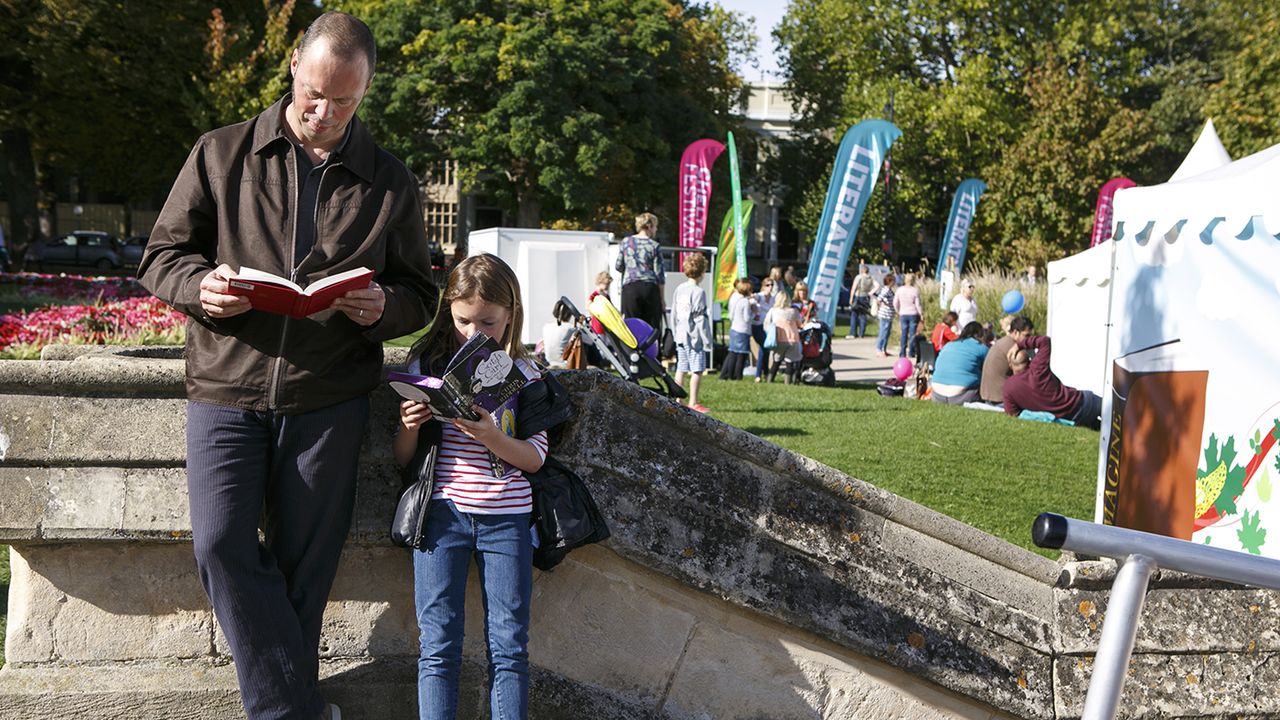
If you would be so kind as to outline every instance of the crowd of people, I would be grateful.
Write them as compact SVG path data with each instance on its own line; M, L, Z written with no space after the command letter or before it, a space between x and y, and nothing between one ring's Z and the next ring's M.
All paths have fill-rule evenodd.
M992 328L973 320L963 326L953 340L947 337L955 328L936 328L930 341L937 350L927 393L934 402L1001 409L1008 415L1035 419L1064 421L1097 430L1100 426L1101 398L1091 391L1072 388L1063 384L1050 367L1052 344L1049 337L1035 334L1032 321L1024 316L1006 315L1001 322L1002 333L998 339ZM940 326L956 314L949 311Z
M850 337L865 337L871 318L877 319L876 356L890 358L889 339L896 318L900 333L896 356L920 361L919 346L932 347L934 357L917 372L925 385L923 395L938 403L1002 410L1011 415L1063 421L1094 428L1099 428L1101 403L1098 395L1063 385L1050 368L1052 345L1048 337L1036 335L1028 317L1005 315L998 328L977 321L980 310L971 278L963 278L940 321L928 329L922 326L923 304L915 273L886 273L878 282L862 263L849 286ZM749 278L737 279L727 305L727 351L718 377L738 381L751 374L757 383L776 381L780 373L785 383L799 383L802 366L802 331L816 324L818 310L807 286L792 270L774 266L756 289ZM675 291L671 312L660 306L662 269L659 255L645 244L656 229L656 218L647 214L636 218L637 234L623 240L617 268L624 278L622 316L642 318L655 329L669 323L675 338L674 368L677 385L688 386L688 406L703 413L709 410L701 401L701 378L706 371L712 331L707 321L708 298L699 285L708 264L703 254L687 253L682 269L688 280ZM572 329L563 318L543 330L547 362L555 368ZM612 276L603 270L591 295L608 297ZM636 302L641 297L659 297L657 324L652 317L654 302ZM646 286L629 293L625 288L639 283ZM594 331L603 332L597 320L592 320ZM1030 272L1023 282L1035 282Z
M671 358L676 384L688 388L687 406L702 413L710 410L700 402L701 379L708 369L707 357L713 347L712 329L707 312L709 300L700 283L709 266L705 254L685 253L680 267L687 279L673 292L671 308L662 305L664 272L656 243L650 244L651 233L657 230L657 218L647 213L636 218L636 234L623 239L615 269L623 278L620 316L642 320L657 342L668 329L673 340ZM757 288L748 277L736 280L727 303L727 349L718 374L722 380L741 380L750 375L758 383L781 381L789 384L801 382L803 332L818 325L818 305L809 295L808 285L791 268L773 267ZM556 307L552 321L543 326L541 351L548 366L554 368L575 367L568 358L574 331L573 320ZM599 272L587 305L598 295L609 299L613 275L606 270ZM608 367L607 361L587 348L582 364ZM591 330L598 336L606 332L596 317L590 317ZM635 338L644 345L646 337Z

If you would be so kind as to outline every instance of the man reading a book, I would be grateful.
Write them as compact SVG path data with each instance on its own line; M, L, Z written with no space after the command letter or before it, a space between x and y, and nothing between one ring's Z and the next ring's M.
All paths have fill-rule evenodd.
M201 580L230 645L248 718L340 718L339 710L322 699L318 684L318 648L322 615L352 518L358 453L369 413L368 393L382 380L382 342L421 329L432 316L437 299L416 180L404 165L378 146L355 113L372 82L377 57L370 28L350 15L331 11L318 18L305 32L291 59L292 91L255 118L205 133L189 155L152 232L137 275L145 288L190 317L187 332L187 474L194 549ZM306 316L256 306L227 281L246 267L285 278L302 287L364 267L374 277Z
M1101 400L1096 394L1065 386L1050 368L1051 342L1049 337L1032 335L1028 332L1018 334L1016 344L1008 351L1007 358L1013 374L1003 385L1003 405L1005 413L1016 417L1024 410L1050 413L1056 418L1070 420L1073 424L1099 430L1100 423ZM1028 351L1034 352L1034 357L1028 358Z

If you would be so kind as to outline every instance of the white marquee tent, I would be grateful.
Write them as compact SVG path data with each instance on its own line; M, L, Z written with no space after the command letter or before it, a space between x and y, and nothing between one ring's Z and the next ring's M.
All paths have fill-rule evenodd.
M1049 284L1047 327L1045 331L1054 341L1050 368L1067 385L1102 395L1105 382L1107 327L1115 242L1107 241L1085 251L1048 264L1047 280Z
M1106 379L1099 463L1098 518L1268 557L1280 557L1280 493L1272 493L1272 474L1280 465L1280 376L1274 372L1274 359L1280 356L1280 337L1272 320L1280 309L1280 151L1280 146L1156 186L1127 188L1116 194L1103 375Z
M1049 285L1047 327L1044 331L1054 339L1052 369L1066 385L1102 394L1107 370L1106 348L1115 241L1109 241L1077 254L1049 263L1047 272ZM1237 169L1228 171L1231 175L1240 170L1223 147L1211 118L1205 124L1197 140L1169 181L1163 185L1122 189L1115 195L1113 220L1122 222L1124 216L1139 216L1164 208L1195 207L1205 199L1195 194L1203 191L1202 181L1219 182L1206 174L1228 166ZM1189 180L1192 184L1175 198L1170 189Z

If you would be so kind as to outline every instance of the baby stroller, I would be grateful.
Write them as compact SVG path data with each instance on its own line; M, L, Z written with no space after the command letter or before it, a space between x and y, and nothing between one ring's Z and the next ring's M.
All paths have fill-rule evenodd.
M567 316L575 325L575 330L584 344L592 347L604 362L613 367L624 380L643 385L640 380L653 377L657 383L656 391L673 399L687 398L687 392L671 378L664 368L648 351L657 342L659 333L642 321L633 318L625 321L609 300L603 296L598 296L592 301L591 310L605 332L599 333L594 331L588 317L580 312L568 298L562 296L555 309L556 317Z
M826 322L813 321L806 324L799 333L801 348L801 379L802 383L830 387L835 386L835 376L832 367L832 342L833 334Z

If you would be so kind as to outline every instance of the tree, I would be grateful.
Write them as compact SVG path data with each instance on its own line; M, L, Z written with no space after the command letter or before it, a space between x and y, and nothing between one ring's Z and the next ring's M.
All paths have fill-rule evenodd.
M1142 176L1133 165L1151 148L1151 118L1103 94L1088 66L1071 66L1050 54L1049 61L1030 76L1026 91L1031 103L1032 115L1018 140L990 170L984 212L989 226L1000 228L1002 243L977 240L976 250L987 250L996 262L1040 264L1087 247L1097 189L1110 178L1123 174Z
M74 3L43 1L0 3L0 77L0 136L8 170L6 186L11 200L11 215L19 247L34 233L29 221L39 214L47 216L54 192L50 186L56 168L79 177L102 192L127 200L145 199L162 190L175 174L193 138L192 127L178 100L185 91L186 74L181 71L198 63L200 43L192 20L203 6L194 0L131 4L127 23L121 21L119 4L100 0L84 0Z
M1213 118L1225 146L1236 157L1257 152L1280 142L1280 116L1275 111L1280 105L1280 7L1270 2L1261 2L1248 9L1240 8L1238 32L1239 50L1225 61L1222 80L1214 85L1204 105L1204 114Z
M875 246L885 229L909 258L916 249L913 237L922 231L931 238L942 232L956 183L970 175L986 180L990 188L971 230L971 242L1001 261L1051 257L1079 244L1078 226L1088 224L1100 174L1117 167L1144 184L1166 180L1184 156L1205 118L1201 108L1243 118L1231 128L1250 126L1258 139L1244 141L1254 147L1266 141L1271 114L1242 110L1280 84L1275 63L1275 28L1258 19L1275 16L1274 3L1266 0L1153 0L1026 3L1015 0L794 0L776 34L787 54L783 67L798 107L804 109L796 147L810 173L796 172L788 204L800 210L793 218L807 235L816 227L834 146L833 135L865 117L881 116L891 88L896 91L894 121L904 132L893 148L894 196L888 219L877 197L873 197L863 224L864 246ZM1022 216L1004 203L1026 207L1033 177L1048 183L1030 216ZM1067 107L1062 96L1050 111L1042 92L1061 92L1092 107ZM1052 112L1063 113L1068 129L1081 134L1073 144L1053 128ZM1220 83L1228 58L1238 67L1231 80ZM1093 91L1078 86L1079 77L1089 77ZM1247 26L1254 43L1239 41ZM1109 123L1090 115L1116 114ZM1035 219L1048 223L1027 234ZM1269 108L1264 98L1252 107Z
M130 203L150 200L167 190L198 134L217 125L241 120L278 98L286 87L288 50L300 23L319 11L311 6L301 19L292 12L292 0L279 7L269 0L225 0L211 14L208 5L197 0L175 0L129 3L127 9L109 0L79 0L73 3L50 0L0 1L0 136L7 172L5 186L10 199L12 224L20 245L32 235L26 219L49 214L55 194L51 184L55 177L74 177L97 194ZM247 32L238 28L265 28L262 41L237 43Z
M740 103L743 84L735 71L751 36L739 19L715 6L688 5L670 0L603 0L593 3L512 0L501 3L459 0L428 4L402 0L347 3L342 6L369 21L383 52L366 114L381 139L418 169L438 159L457 159L466 188L489 193L505 207L515 211L519 226L537 226L544 216L582 219L596 216L606 206L650 207L671 191L680 150L697 137L723 135L731 111Z
M248 17L238 24L227 17L221 8L213 8L207 21L208 33L204 45L204 64L193 77L195 92L186 94L188 112L196 127L209 129L241 121L261 113L290 89L290 62L292 51L300 41L302 25L308 23L318 11L315 7L300 20L294 16L295 0L287 0L276 7L271 2L263 2L264 18ZM254 38L258 27L262 28L260 37Z
M796 0L775 34L786 55L781 63L796 105L803 109L794 152L806 159L794 164L804 169L788 178L788 205L797 209L790 219L810 238L818 224L836 143L846 128L868 117L887 117L887 102L893 92L893 121L904 133L893 147L891 173L878 182L861 227L858 253L879 258L880 238L888 234L898 256L921 255L920 231L940 236L955 188L964 177L981 176L1015 137L1026 112L1026 99L1019 92L1028 66L1033 65L1038 41L1051 34L1053 6L1012 2L941 2L937 0L891 0L888 4L866 0ZM886 207L883 201L886 178L893 186L892 202Z

